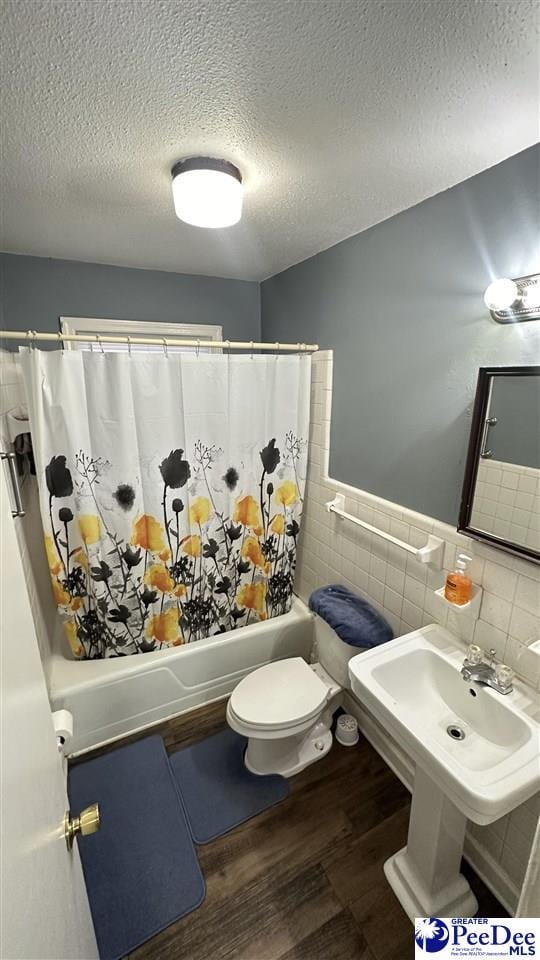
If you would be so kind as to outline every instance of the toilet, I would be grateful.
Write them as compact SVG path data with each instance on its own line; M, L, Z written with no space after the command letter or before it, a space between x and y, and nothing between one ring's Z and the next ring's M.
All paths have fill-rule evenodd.
M254 775L279 774L285 777L293 776L328 753L332 745L331 727L333 714L341 702L341 692L349 686L348 661L363 650L343 643L334 631L322 618L314 614L314 638L313 655L315 662L309 664L299 656L269 663L258 668L241 680L230 697L227 708L227 722L231 728L248 739L244 760L246 766Z

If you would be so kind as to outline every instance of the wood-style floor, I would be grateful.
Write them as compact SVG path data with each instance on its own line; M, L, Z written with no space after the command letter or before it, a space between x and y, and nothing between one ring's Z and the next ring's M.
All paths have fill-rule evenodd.
M344 748L335 743L328 755L291 780L291 794L287 800L208 845L196 847L208 889L203 905L132 952L126 960L408 960L414 957L413 929L382 873L384 860L406 843L410 795L366 740L362 739L356 748ZM168 722L148 732L160 732L170 753L224 727L225 700ZM480 916L505 916L505 911L470 868L463 866L480 904Z

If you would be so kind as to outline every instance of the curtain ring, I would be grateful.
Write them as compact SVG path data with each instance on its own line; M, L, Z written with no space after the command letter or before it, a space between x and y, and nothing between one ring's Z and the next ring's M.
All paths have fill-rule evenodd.
M227 351L228 350L230 350L230 346L231 342L230 340L226 340L225 342Z
M199 357L200 349L200 344L201 342L199 338L197 341L196 352L197 359Z
M128 336L127 335L128 351L129 356L131 356L131 338Z
M101 338L102 337L98 334L96 334L96 336L97 342L98 342L101 349L101 352L104 356L105 351L104 350L103 344Z
M252 341L250 341L251 353L251 360L253 360L254 356L253 352L254 348L254 342Z
M166 338L163 338L163 344L164 354L167 359L168 359L168 347L167 343Z

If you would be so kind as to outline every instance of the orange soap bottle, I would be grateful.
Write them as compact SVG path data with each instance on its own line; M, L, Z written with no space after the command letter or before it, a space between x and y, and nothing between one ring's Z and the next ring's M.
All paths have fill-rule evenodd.
M473 559L464 554L459 554L456 563L456 569L447 576L445 587L445 597L447 601L456 605L463 605L467 603L471 600L473 591L473 584L471 579L466 572L468 563Z

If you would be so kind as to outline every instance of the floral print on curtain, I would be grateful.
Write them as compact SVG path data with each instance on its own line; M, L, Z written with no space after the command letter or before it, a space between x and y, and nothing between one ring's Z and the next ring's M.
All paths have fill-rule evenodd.
M72 654L77 658L96 659L155 651L211 637L286 613L291 605L307 465L311 358L173 355L70 352L30 350L22 358L37 469L46 553L54 595Z
M44 538L54 596L62 615L69 644L74 655L91 659L150 651L193 641L287 612L291 605L301 505L295 470L305 441L290 432L286 434L283 453L273 437L260 452L260 480L257 492L244 492L238 468L229 466L223 478L229 490L241 489L231 517L217 510L209 476L223 456L223 450L197 442L190 460L181 449L172 450L159 465L163 510L161 519L146 513L133 518L130 540L122 539L110 526L100 507L98 490L101 478L110 465L81 451L76 455L73 473L64 454L54 455L44 471L48 493L50 533ZM67 503L72 498L75 484L91 496L96 512L76 515ZM128 481L115 489L114 498L124 512L131 510L136 496ZM194 476L197 490L187 509L181 491ZM273 478L279 463L283 464L287 476L275 484Z

